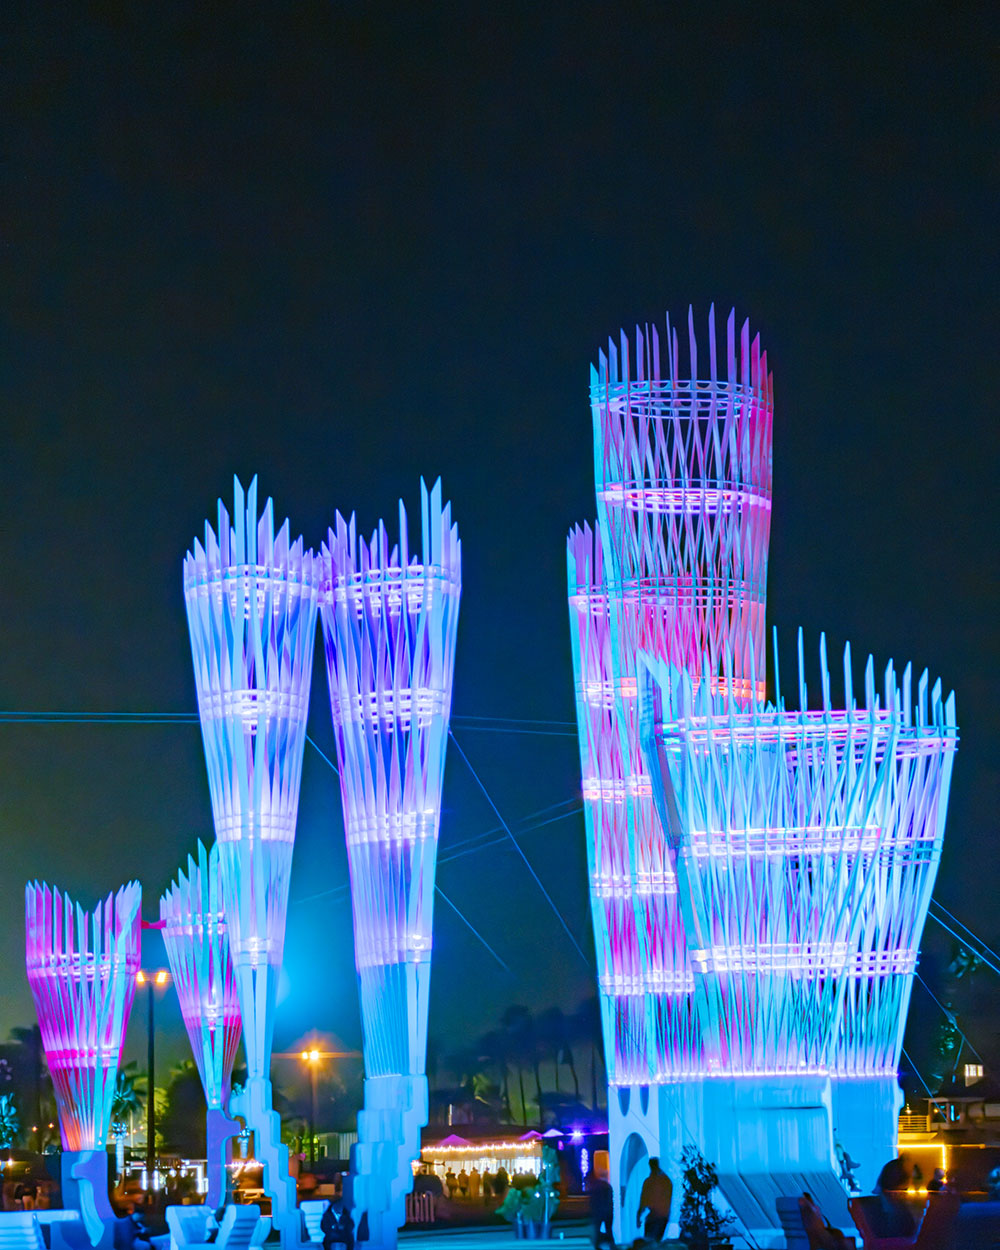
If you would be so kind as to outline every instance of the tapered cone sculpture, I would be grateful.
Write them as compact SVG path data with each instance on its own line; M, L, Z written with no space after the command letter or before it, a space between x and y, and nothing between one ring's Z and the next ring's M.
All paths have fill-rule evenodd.
M131 1009L140 960L141 890L137 881L124 885L89 914L57 889L35 881L26 888L26 969L57 1104L63 1147L63 1197L65 1205L79 1209L92 1242L96 1245L113 1215L108 1198L106 1145L123 1041Z
M160 900L162 934L185 1026L205 1093L207 1110L206 1131L208 1206L216 1209L226 1201L227 1143L240 1126L226 1115L232 1072L241 1033L239 1002L223 902L218 842L208 852L200 841L196 857L188 857L187 865Z
M294 1181L289 1177L287 1149L280 1145L280 1122L273 1110L269 1077L277 983L282 961L289 885L309 699L317 607L317 573L313 553L289 537L288 521L275 533L270 499L258 520L255 478L246 496L236 480L233 522L219 501L217 534L206 524L204 546L196 541L184 560L184 589L216 836L219 845L222 888L244 1033L248 1072L247 1088L230 1106L254 1131L256 1156L264 1164L264 1184L272 1199L272 1220L286 1241L298 1236Z
M364 1035L365 1109L359 1116L353 1180L356 1219L366 1211L373 1247L391 1247L404 1217L405 1196L412 1186L411 1162L419 1155L419 1128L428 1121L425 1064L435 868L461 584L461 547L438 483L429 494L422 481L422 545L420 555L411 554L406 513L400 503L398 544L392 547L382 524L367 545L357 542L354 525L338 516L323 548L322 619L351 878L356 958Z

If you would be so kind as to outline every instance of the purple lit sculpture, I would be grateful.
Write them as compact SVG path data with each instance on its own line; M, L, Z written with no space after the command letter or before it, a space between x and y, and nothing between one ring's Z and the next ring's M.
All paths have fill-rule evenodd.
M199 841L196 858L188 857L186 876L182 870L159 902L164 942L185 1025L205 1093L207 1109L206 1132L207 1154L207 1205L215 1210L227 1200L227 1142L240 1128L226 1114L232 1071L241 1034L239 1001L224 912L218 842L208 852Z
M777 1235L774 1196L801 1194L803 1174L833 1223L850 1224L834 1161L839 1146L858 1161L862 1186L873 1185L879 1164L894 1151L900 1093L895 1075L918 948L941 849L956 734L954 702L922 678L914 701L908 668L899 687L890 665L880 699L868 661L863 710L855 705L849 651L844 664L845 710L834 708L824 646L821 642L821 708L808 704L800 639L798 712L765 701L764 615L771 504L772 384L759 344L729 316L724 353L717 350L714 313L709 313L708 352L700 354L689 314L689 372L681 372L679 336L668 325L663 354L654 327L610 347L590 375L599 527L571 532L568 553L571 628L594 922L609 1065L611 1182L622 1198L617 1235L630 1235L649 1154L669 1160L680 1192L677 1159L692 1141L718 1166L721 1189L740 1222L757 1240Z
M353 1202L357 1217L366 1210L373 1247L391 1247L404 1220L405 1196L412 1186L411 1161L420 1154L420 1127L427 1123L426 1043L435 869L461 585L461 547L448 505L442 506L440 482L429 492L421 481L422 539L419 554L411 552L406 513L400 502L398 544L392 546L382 523L368 544L357 541L354 519L347 523L339 514L322 550L323 578L321 609L351 879L356 957L364 1038L365 1108L358 1116L358 1142L353 1152Z
M255 1155L264 1165L264 1184L272 1199L272 1220L286 1242L298 1242L295 1184L288 1171L288 1151L280 1142L280 1121L273 1109L269 1074L277 983L281 966L315 638L318 569L301 539L290 540L288 522L275 534L271 500L258 520L256 478L246 495L235 480L234 524L220 500L217 533L206 524L204 546L196 541L184 560L184 589L216 836L219 846L223 898L244 1032L248 1077L246 1089L230 1098L230 1112L242 1116L255 1134Z
M26 968L57 1103L63 1147L62 1168L64 1205L78 1208L94 1245L104 1236L104 1221L114 1218L108 1198L106 1145L123 1040L133 1000L140 961L141 890L137 881L124 885L89 914L57 889L36 881L26 887Z

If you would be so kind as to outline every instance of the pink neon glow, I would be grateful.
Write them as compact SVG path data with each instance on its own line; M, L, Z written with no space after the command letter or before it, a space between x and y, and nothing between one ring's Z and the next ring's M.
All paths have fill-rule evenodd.
M189 855L186 874L182 870L159 902L165 945L185 1025L202 1082L208 1108L222 1108L229 1091L230 1081L241 1033L239 999L225 919L218 842L209 853L199 841L196 859Z
M43 1045L56 1096L63 1147L68 1151L101 1150L106 1144L123 1040L133 1000L140 961L141 889L136 881L124 886L89 913L58 890L36 881L26 887L26 971L37 1013Z
M698 994L705 1003L705 1058L710 1070L733 1075L803 1069L843 1076L895 1068L926 907L940 850L951 762L957 743L953 698L945 701L937 683L928 702L926 677L920 682L914 715L909 669L899 689L891 664L886 672L884 696L878 697L869 660L863 708L853 704L849 650L844 665L849 712L832 709L824 643L821 639L822 710L793 712L771 706L736 712L731 699L693 686L687 674L657 660L644 659L640 703L648 712L646 751L658 760L663 787L653 787L659 805L670 795L678 885ZM800 671L800 698L805 702L805 683Z

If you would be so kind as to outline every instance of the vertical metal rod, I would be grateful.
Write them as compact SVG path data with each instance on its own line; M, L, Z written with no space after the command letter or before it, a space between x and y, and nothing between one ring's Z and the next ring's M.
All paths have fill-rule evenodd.
M155 1088L154 1073L155 1051L154 996L153 977L147 977L146 987L147 991L147 1063L148 1077L147 1100L147 1145L146 1152L147 1192L153 1190L156 1154L155 1149Z

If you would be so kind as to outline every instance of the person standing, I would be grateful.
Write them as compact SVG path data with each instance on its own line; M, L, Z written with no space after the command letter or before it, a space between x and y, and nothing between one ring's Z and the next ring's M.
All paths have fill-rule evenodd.
M648 1211L644 1231L646 1239L656 1242L661 1240L665 1232L669 1219L672 1202L672 1184L668 1176L660 1169L658 1157L651 1157L649 1161L650 1174L644 1182L641 1190L637 1226L641 1225L643 1212Z
M589 1204L592 1226L593 1245L596 1250L605 1245L614 1250L613 1227L613 1189L605 1176L595 1170L588 1180L588 1190Z

